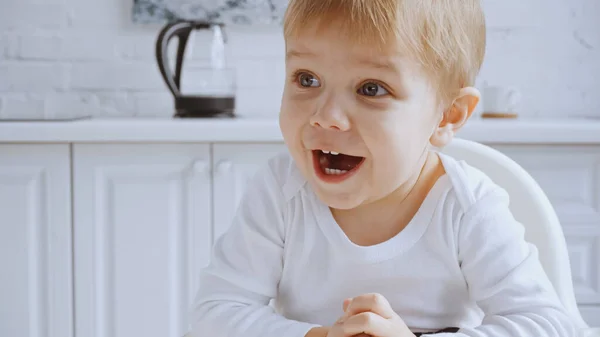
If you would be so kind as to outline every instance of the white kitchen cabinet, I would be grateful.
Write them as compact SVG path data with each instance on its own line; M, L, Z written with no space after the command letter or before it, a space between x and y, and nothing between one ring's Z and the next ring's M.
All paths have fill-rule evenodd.
M215 239L224 233L230 226L249 178L250 179L256 173L257 169L266 164L268 159L286 150L285 146L279 143L271 144L213 144L213 189L214 217Z
M77 337L91 336L100 337L182 337L189 328L187 312L196 290L198 270L207 264L212 243L211 205L210 148L208 144L75 144L73 153L74 187L75 331Z
M0 144L0 336L39 337L73 337L72 278L70 153L68 144Z

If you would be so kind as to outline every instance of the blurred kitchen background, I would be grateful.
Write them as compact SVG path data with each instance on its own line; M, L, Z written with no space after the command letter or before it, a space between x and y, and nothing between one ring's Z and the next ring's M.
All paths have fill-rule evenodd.
M86 113L96 116L170 116L172 112L172 99L157 69L154 53L154 45L160 24L155 22L172 14L163 10L165 1L155 1L161 6L153 10L152 1L140 1L134 11L133 0L46 0L4 0L0 6L0 116L50 116ZM479 81L480 87L485 84L517 87L523 97L519 109L520 115L530 117L600 116L600 20L600 2L596 0L508 0L504 1L484 0L489 30L487 56ZM249 0L240 2L253 9L244 12L250 20L236 19L235 15L223 16L229 22L242 22L242 26L226 26L230 38L226 48L229 64L236 69L236 84L237 114L241 116L273 117L277 114L284 76L283 41L279 27L271 27L265 23L273 15L252 15L265 12L261 7L268 1ZM192 57L199 65L209 57L210 33L198 33ZM180 8L174 14L184 16L203 15L197 7L178 0L172 0L169 8ZM211 10L225 2L215 0L204 6Z
M284 79L284 45L279 21L287 0L0 0L0 337L181 337L190 329L187 313L196 291L198 271L209 263L211 245L229 226L248 179L271 157L285 150L277 121ZM477 114L457 136L493 147L516 161L530 173L543 189L559 217L567 245L577 306L588 325L600 327L600 0L483 0L488 26L487 56L477 84L484 95ZM205 19L225 25L196 25L187 45L180 77L168 75L176 62L177 43L166 44L164 79L156 55L159 34L187 36L190 24L164 27L177 19ZM182 96L174 97L167 84L177 93L180 78ZM177 116L220 118L173 118Z

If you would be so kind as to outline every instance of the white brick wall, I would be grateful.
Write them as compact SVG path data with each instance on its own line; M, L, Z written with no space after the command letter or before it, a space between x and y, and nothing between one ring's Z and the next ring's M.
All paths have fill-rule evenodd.
M129 22L131 1L113 0L0 0L0 116L18 115L49 116L85 113L101 116L172 116L172 99L159 74L154 59L154 42L159 26L139 27ZM484 0L489 27L488 53L479 83L513 85L521 89L524 96L521 113L530 116L600 116L600 0L506 0ZM277 114L284 80L283 41L278 28L258 27L230 27L228 51L230 62L236 69L237 84L238 114L245 116L273 117ZM198 34L192 61L188 64L191 70L206 63L209 34Z

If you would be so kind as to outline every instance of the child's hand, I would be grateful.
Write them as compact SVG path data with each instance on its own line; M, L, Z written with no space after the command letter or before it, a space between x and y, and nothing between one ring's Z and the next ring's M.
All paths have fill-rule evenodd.
M415 336L408 328L404 322L393 310L386 298L379 294L366 294L354 298L345 300L343 305L345 314L336 323L329 331L328 337L364 337L368 336L379 337L413 337Z

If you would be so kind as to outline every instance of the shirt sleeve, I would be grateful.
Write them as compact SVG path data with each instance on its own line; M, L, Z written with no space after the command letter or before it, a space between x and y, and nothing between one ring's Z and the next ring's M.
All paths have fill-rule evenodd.
M290 320L280 315L269 305L269 301L275 297L283 266L284 234L284 206L285 202L281 189L271 170L267 168L257 174L247 186L230 229L217 240L214 246L209 266L201 271L198 290L191 313L192 336L230 337L234 336L255 337L304 337L310 329L317 325Z
M574 322L561 303L539 260L537 248L526 241L524 235L525 231L524 226L515 220L508 207L508 196L504 190L499 189L492 192L477 202L464 216L458 229L458 254L460 265L468 286L470 295L485 314L480 326L473 328L461 328L458 333L430 335L430 337L490 337L513 336L558 337L572 337L577 336Z

